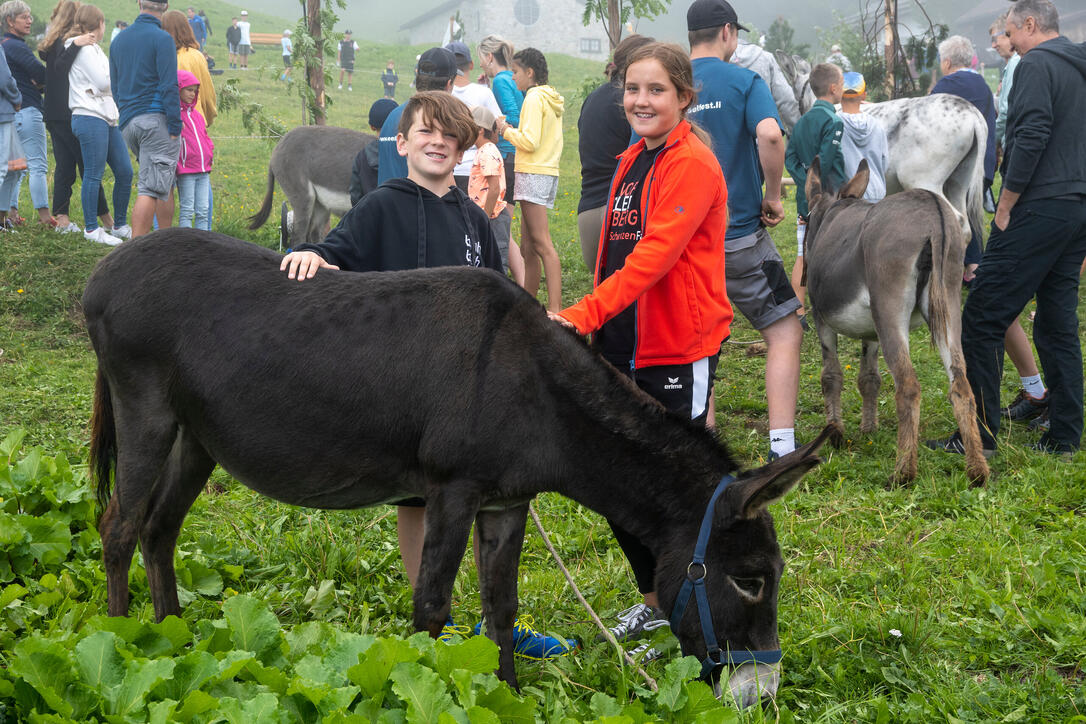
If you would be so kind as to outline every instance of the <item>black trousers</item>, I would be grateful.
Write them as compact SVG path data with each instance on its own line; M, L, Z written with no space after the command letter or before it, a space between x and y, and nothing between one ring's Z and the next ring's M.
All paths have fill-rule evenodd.
M70 215L70 200L78 168L79 179L83 177L83 162L80 144L72 132L70 121L47 121L46 126L50 135L55 163L52 212L54 216L59 214ZM100 185L98 199L98 216L109 214L109 208L104 190Z
M1034 340L1050 397L1050 428L1042 441L1079 447L1083 430L1083 363L1077 314L1080 267L1086 254L1086 195L1069 199L1045 199L1019 203L1013 208L1007 228L1001 232L993 223L991 235L966 302L962 318L962 346L985 446L994 446L1000 423L1000 395L1006 330L1034 295L1038 303L1034 326Z

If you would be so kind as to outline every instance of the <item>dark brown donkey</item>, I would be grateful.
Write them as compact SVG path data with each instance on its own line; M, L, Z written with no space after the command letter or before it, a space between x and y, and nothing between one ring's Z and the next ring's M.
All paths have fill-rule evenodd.
M814 454L824 437L768 466L743 474L713 434L665 412L572 334L549 320L536 300L498 273L465 267L362 274L327 270L301 285L279 271L280 255L255 245L206 231L169 229L123 244L97 266L82 297L88 328L99 361L91 457L104 510L100 523L110 615L125 615L129 606L128 572L137 540L142 548L156 618L180 613L173 564L174 547L185 515L217 463L250 488L286 503L343 510L423 495L427 501L422 566L414 600L414 625L436 637L447 617L454 578L475 520L482 606L489 634L500 645L500 675L514 686L512 627L517 606L517 572L529 499L543 491L557 491L612 519L641 538L658 557L657 590L664 606L672 607L688 571L703 572L714 637L706 642L697 604L678 614L676 632L685 653L732 664L728 682L741 700L754 701L776 689L778 586L783 565L768 507L820 461ZM703 517L712 525L703 569L691 562ZM739 476L709 505L715 486L732 473ZM754 660L763 665L762 676L750 680Z
M966 377L960 341L961 319L959 301L966 239L961 218L943 196L926 190L911 190L891 195L875 204L861 200L869 179L866 162L862 162L856 175L836 194L825 192L821 184L817 157L808 176L806 188L811 210L804 259L809 292L822 352L822 383L827 421L834 431L830 439L838 446L843 440L840 399L843 378L837 351L837 334L862 340L862 360L857 382L863 401L860 433L874 432L877 421L877 399L881 381L878 370L879 345L895 382L898 423L898 456L891 483L910 482L917 474L920 390L909 352L909 331L926 321L950 381L949 395L964 444L967 476L975 485L985 482L990 472L982 450L975 414L974 399Z

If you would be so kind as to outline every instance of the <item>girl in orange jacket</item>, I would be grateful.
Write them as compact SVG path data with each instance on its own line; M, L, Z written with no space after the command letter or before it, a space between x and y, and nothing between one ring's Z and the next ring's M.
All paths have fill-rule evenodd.
M720 164L696 130L683 116L694 99L692 69L686 53L677 45L654 43L636 50L625 70L623 106L632 128L642 139L624 152L612 183L596 264L594 291L573 306L550 316L582 334L593 334L593 345L612 363L631 376L639 386L670 409L698 421L708 421L713 378L720 346L728 335L733 313L725 292L724 239L727 223L727 191ZM659 609L652 583L655 561L638 539L611 525L631 564L648 609Z

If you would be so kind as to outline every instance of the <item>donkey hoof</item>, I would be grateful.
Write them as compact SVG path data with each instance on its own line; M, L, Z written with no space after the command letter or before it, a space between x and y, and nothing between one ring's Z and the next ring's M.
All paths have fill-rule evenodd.
M828 441L835 448L842 448L845 443L844 427L839 423L830 423L830 429Z
M907 472L895 471L888 479L885 487L890 490L911 485L916 476L915 472L911 474L907 473Z

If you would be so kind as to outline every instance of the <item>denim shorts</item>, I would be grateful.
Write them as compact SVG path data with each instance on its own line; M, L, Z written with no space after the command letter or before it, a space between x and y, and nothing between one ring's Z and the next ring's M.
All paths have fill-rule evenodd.
M167 200L174 184L180 149L180 138L171 138L167 128L166 115L155 113L149 113L134 117L122 130L123 139L137 159L139 167L137 194L141 196L148 196L161 200Z

